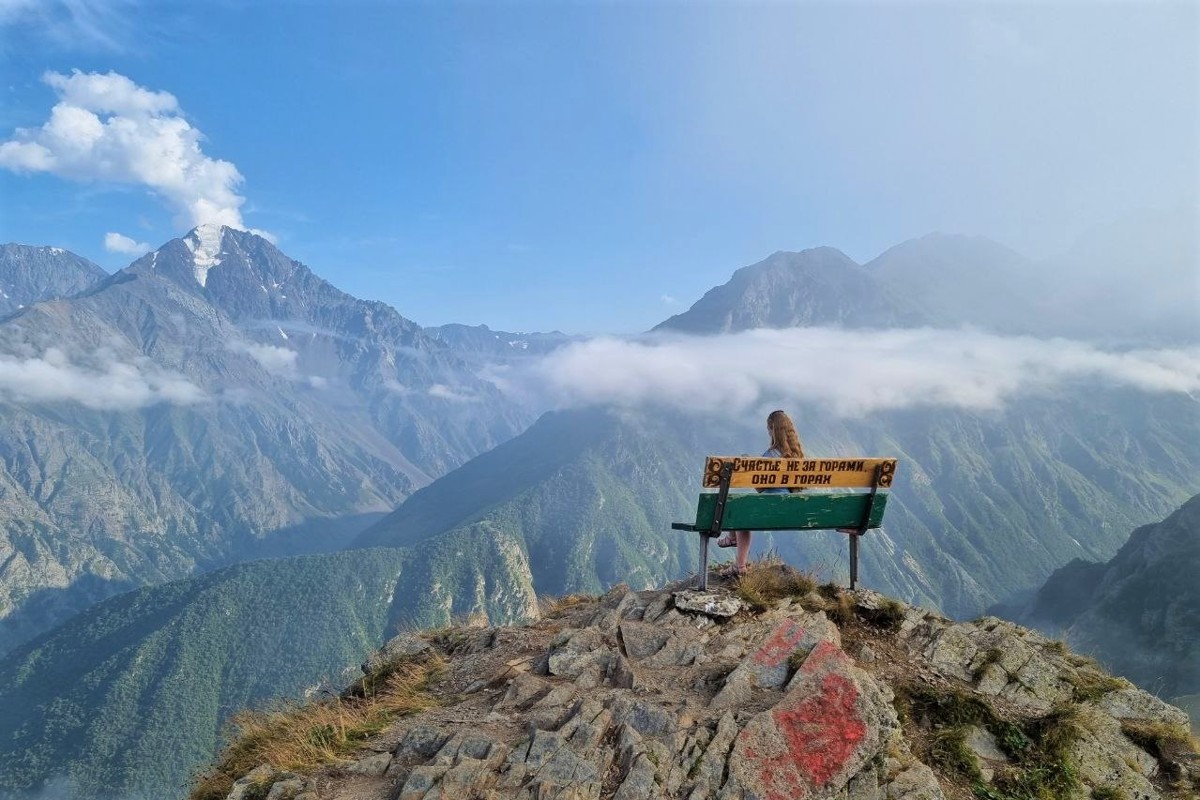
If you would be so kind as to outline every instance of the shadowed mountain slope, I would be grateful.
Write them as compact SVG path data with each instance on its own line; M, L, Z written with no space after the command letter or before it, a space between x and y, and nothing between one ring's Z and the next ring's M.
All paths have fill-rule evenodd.
M1074 561L1052 574L1018 618L1026 623L1065 637L1080 651L1094 655L1116 673L1166 697L1200 693L1200 495L1196 495L1163 521L1137 528L1113 558L1106 563Z
M502 535L470 541L473 559L453 563L421 551L378 549L250 562L189 579L138 590L103 602L0 660L0 741L0 797L24 797L46 782L66 785L67 796L97 800L114 797L154 800L180 796L191 772L212 758L226 720L235 711L274 698L301 696L324 687L342 688L354 676L347 673L394 631L388 621L401 616L430 626L452 616L477 616L499 623L522 619L537 612L528 569L514 541ZM413 597L423 597L438 613L425 616L397 609Z

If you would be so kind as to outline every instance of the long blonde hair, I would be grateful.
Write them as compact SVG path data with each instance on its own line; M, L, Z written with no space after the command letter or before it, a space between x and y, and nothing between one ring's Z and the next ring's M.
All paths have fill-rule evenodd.
M775 410L769 415L767 421L770 432L771 442L771 447L777 450L783 458L800 459L804 458L803 448L792 421L786 412L782 410Z

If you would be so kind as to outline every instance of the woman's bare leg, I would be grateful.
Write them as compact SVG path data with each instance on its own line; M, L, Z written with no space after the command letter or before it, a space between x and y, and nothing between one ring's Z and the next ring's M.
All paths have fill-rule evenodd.
M751 531L736 531L737 545L735 560L735 566L739 572L744 571L747 567L751 541Z

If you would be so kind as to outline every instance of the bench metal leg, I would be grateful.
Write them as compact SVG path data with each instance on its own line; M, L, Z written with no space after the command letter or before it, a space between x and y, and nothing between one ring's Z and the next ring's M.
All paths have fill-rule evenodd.
M706 531L700 531L700 558L699 563L698 586L699 590L707 590L708 576L708 550L710 537Z
M851 534L849 538L850 570L850 589L855 591L858 577L858 546L860 533L856 532Z

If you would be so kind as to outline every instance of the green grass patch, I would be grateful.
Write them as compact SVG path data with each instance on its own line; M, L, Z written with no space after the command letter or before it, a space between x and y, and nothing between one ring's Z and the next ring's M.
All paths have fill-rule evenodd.
M1070 705L1057 707L1044 716L1013 720L1001 719L984 699L960 688L935 688L920 683L897 688L897 706L905 723L919 726L928 731L926 752L917 754L941 771L970 785L979 800L1052 800L1068 796L1079 788L1079 780L1069 753L1070 747L1081 735L1078 706ZM1012 769L998 769L991 784L983 783L975 756L966 744L966 738L972 725L989 730L1012 763Z

